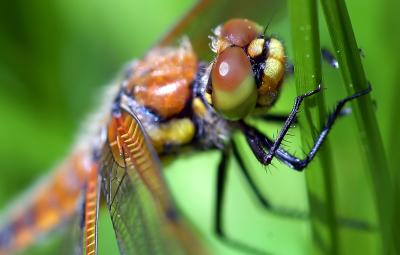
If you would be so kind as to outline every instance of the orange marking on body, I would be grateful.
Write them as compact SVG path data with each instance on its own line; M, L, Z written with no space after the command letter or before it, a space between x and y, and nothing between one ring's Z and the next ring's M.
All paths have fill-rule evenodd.
M54 226L60 223L61 217L60 212L57 207L58 202L53 196L51 189L49 189L44 192L40 194L37 200L36 200L33 208L34 214L37 218L36 217L35 228L39 231L44 231L48 229L52 226Z
M133 73L129 80L128 89L139 103L154 110L160 117L168 118L181 112L185 106L191 95L191 91L190 87L195 77L197 70L197 58L190 45L183 45L178 48L167 48L161 49L157 48L150 51L143 60L139 61L133 68Z
M87 174L83 161L86 154L80 151L75 151L66 161L56 168L53 176L44 184L37 189L34 196L28 200L26 206L20 211L16 213L10 221L11 230L10 237L11 239L5 254L16 252L23 249L31 244L40 236L54 229L67 219L70 218L75 211L80 193ZM2 251L2 247L0 247L0 254Z

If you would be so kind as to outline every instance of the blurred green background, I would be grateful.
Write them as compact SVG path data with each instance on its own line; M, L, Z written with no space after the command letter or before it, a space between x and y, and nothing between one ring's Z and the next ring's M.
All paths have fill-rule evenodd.
M4 207L39 178L49 172L68 152L86 115L95 107L102 88L118 74L125 63L144 54L194 3L188 0L110 1L24 1L6 1L0 5L0 173L0 209ZM400 155L397 150L400 124L396 112L400 105L395 87L400 79L400 60L398 52L400 43L400 2L395 0L352 0L347 3L357 41L365 56L363 61L367 76L373 85L373 96L376 101L376 112L389 162L393 169L398 170ZM225 225L229 234L237 239L274 254L310 254L312 243L308 221L275 216L263 210L257 203L237 169L237 164L233 160L228 182ZM216 167L219 156L215 151L194 155L185 155L168 165L166 173L171 188L181 208L198 229L214 254L244 254L223 245L214 237L212 224ZM334 153L336 176L335 185L338 214L344 217L360 219L372 223L376 222L374 204L369 177L364 169L354 118L350 116L337 122L330 136ZM261 167L250 154L243 139L239 138L248 156L246 163L250 165L258 184L274 205L303 211L307 211L307 199L303 174L295 172L277 162L274 167ZM341 254L379 254L376 233L341 227ZM286 46L289 59L292 53L289 22L284 1L268 30L282 40ZM331 69L324 63L323 76L328 89L324 92L330 106L345 95L339 71ZM99 234L100 254L117 254L115 239L107 211L103 211ZM289 111L296 93L293 79L288 78L274 112L284 113ZM320 14L321 45L330 48L330 39L323 18ZM196 36L206 38L215 25L212 17L203 14L202 21L210 29ZM300 155L298 132L293 131L296 136L288 146L290 151L296 151ZM257 22L267 24L271 17L264 9L258 7L257 16L266 16ZM224 1L233 5L233 9L244 11L249 7L238 1ZM261 127L272 135L280 129L278 124ZM43 250L30 249L27 254L41 254ZM207 15L219 15L215 12Z

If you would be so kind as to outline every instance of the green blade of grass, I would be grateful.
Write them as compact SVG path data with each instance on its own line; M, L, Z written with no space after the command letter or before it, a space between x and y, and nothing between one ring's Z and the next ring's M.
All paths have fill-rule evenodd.
M314 253L319 254L338 254L339 242L335 211L334 190L333 184L334 176L334 168L328 141L326 141L323 148L319 151L318 156L315 160L319 161L319 166L314 164L307 168L306 175L307 189L309 201L311 220L311 225L314 242ZM321 64L317 6L316 0L290 0L289 7L292 30L292 39L294 51L295 79L298 94L302 94L308 91L314 90L322 82L321 73ZM314 143L315 138L314 133L319 132L326 119L325 103L322 92L304 101L304 110L300 115L299 121L302 134L302 140L303 146L309 146Z
M392 177L394 181L393 206L394 206L393 213L392 218L393 216L393 226L400 226L400 192L400 171L395 169L398 169L400 165L400 157L398 157L398 143L393 142L389 148L388 153L388 158L391 159L389 162L393 175ZM400 133L398 132L400 129L400 122L397 118L393 118L392 123L390 136L393 141L400 141ZM393 100L393 104L392 109L399 109L400 103L398 99L397 100L398 96L397 92L392 94ZM400 232L399 228L393 230L394 240L400 240ZM397 245L396 250L400 252L400 242L394 242L394 245ZM397 80L400 79L400 72L397 75ZM397 66L400 66L400 61L398 58L398 62Z
M393 210L393 221L392 226L400 226L400 192L400 171L395 169L398 169L400 164L400 157L398 157L398 143L393 142L389 148L388 152L388 156L390 160L389 166L393 173L392 177L394 182L393 205L394 209ZM400 133L397 131L400 130L400 120L393 118L390 137L391 137L392 141L400 141ZM393 104L392 109L397 109L400 107L400 103L398 99L398 94L393 92ZM400 240L400 231L398 227L393 230L393 235L394 240ZM396 241L394 243L396 251L400 251L400 242ZM400 73L397 74L398 80L400 77ZM397 66L400 66L400 60L399 63Z
M370 94L353 102L353 111L357 121L360 138L365 157L365 167L369 170L369 174L372 180L381 231L382 243L382 254L389 254L392 244L391 242L392 238L391 222L392 216L392 185L390 176L379 129L373 107ZM347 91L349 95L368 88L368 83L366 79L361 60L347 9L344 0L321 0L326 20L335 50Z

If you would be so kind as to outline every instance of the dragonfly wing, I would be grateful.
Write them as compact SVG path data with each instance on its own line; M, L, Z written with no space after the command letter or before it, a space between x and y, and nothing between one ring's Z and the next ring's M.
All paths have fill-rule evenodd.
M93 162L90 168L86 185L84 202L85 207L84 216L84 235L85 243L80 247L85 246L85 255L93 255L97 254L97 238L98 216L100 200L101 177L98 171L98 165Z
M118 116L114 116L108 127L108 141L103 149L101 162L102 182L102 189L105 195L121 253L126 254L201 254L199 246L179 215L171 198L161 174L160 162L143 128L134 113L123 110Z
M87 175L86 180L78 201L78 204L74 213L65 223L66 228L62 232L62 236L60 244L60 249L57 250L59 254L71 255L72 254L80 255L84 254L89 255L93 255L97 254L97 234L98 216L100 200L101 177L98 171L98 165L94 162L90 162L91 165L87 167Z
M273 0L254 0L250 1L234 0L199 0L176 24L170 31L161 38L159 45L163 46L171 44L180 39L183 35L187 35L190 39L195 52L202 58L210 58L212 53L209 47L210 39L206 36L212 34L211 29L221 24L227 20L233 18L246 18L255 20L259 23L264 22L266 26L275 12L283 6L281 1Z

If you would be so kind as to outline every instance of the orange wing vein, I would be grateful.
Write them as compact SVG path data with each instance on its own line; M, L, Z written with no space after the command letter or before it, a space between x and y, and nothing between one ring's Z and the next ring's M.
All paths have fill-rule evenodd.
M204 254L200 244L177 211L161 173L160 163L144 130L139 121L133 113L123 109L121 115L113 117L108 127L108 142L102 151L101 168L103 184L102 189L105 194L121 253L130 254Z

